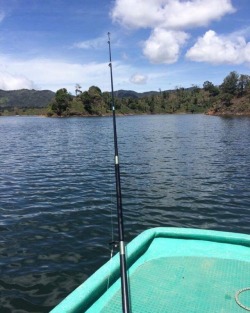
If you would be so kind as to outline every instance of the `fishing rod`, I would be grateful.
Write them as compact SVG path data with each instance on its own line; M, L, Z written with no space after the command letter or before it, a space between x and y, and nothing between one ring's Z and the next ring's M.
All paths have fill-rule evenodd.
M121 284L122 296L122 303L123 313L130 313L129 293L127 273L126 258L124 239L123 213L122 204L122 195L121 190L120 171L119 160L118 147L117 134L116 121L115 106L114 97L113 78L112 67L111 48L110 33L108 33L109 57L109 62L111 82L111 101L113 120L114 143L115 157L115 170L116 186L117 206L118 228L119 243L120 263Z

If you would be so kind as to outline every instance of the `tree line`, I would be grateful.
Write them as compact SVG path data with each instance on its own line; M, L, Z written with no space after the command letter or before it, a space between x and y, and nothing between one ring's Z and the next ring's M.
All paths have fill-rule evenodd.
M244 103L246 109L250 111L250 75L238 74L234 71L229 73L224 79L222 84L218 86L209 81L205 81L202 88L195 85L189 88L177 87L173 90L160 91L156 93L152 93L142 97L128 96L120 98L115 91L115 105L117 113L124 114L141 114L182 113L202 113L213 110L217 112L225 110L229 110L230 106L234 107L238 103ZM59 89L56 93L54 99L49 105L47 116L75 116L96 115L100 116L110 114L111 96L109 92L102 92L100 88L96 86L92 86L86 91L82 92L79 84L77 84L75 97L69 93L66 88ZM240 102L239 99L245 100Z

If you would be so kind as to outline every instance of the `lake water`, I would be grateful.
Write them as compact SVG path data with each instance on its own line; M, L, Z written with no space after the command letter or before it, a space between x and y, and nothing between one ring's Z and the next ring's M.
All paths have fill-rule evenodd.
M113 146L112 119L108 117L96 118L71 118L59 119L36 117L0 117L0 124L0 289L1 293L0 313L47 312L105 262L110 258L109 244L116 230L116 207L113 158ZM201 115L156 115L154 116L139 116L117 117L122 183L123 203L125 219L126 241L130 241L142 231L152 227L161 226L190 227L240 232L250 234L250 117L225 118Z

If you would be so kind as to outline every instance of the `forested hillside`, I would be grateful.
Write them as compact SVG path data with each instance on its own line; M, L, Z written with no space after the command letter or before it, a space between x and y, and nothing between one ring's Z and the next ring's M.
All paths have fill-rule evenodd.
M46 108L53 98L55 94L54 92L47 90L32 90L22 89L20 90L14 90L8 91L0 90L0 114L20 114L24 113L28 110L42 108Z
M116 111L121 114L151 114L192 113L225 114L250 114L250 76L231 72L223 81L220 86L215 86L212 82L208 81L204 82L203 87L193 86L190 88L186 88L179 87L174 90L169 90L139 94L133 91L125 91L123 90L114 92ZM110 114L111 97L109 92L102 92L98 86L91 86L88 91L82 92L78 84L76 90L76 95L72 96L65 88L60 89L56 92L55 97L49 106L48 113L49 116L68 116L105 115Z

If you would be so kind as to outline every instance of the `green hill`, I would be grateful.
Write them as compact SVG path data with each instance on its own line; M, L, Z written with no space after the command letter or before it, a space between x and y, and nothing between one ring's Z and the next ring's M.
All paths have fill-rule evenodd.
M6 111L10 112L14 110L21 109L23 109L46 108L53 98L55 94L55 93L49 90L32 90L22 89L20 90L14 90L8 91L0 90L0 113L2 113Z
M136 99L146 97L152 95L156 95L160 93L156 91L141 92L141 93L130 90L118 90L114 92L115 96L115 97L120 99L123 98L127 98Z

